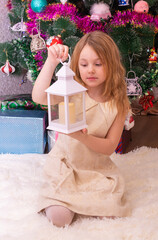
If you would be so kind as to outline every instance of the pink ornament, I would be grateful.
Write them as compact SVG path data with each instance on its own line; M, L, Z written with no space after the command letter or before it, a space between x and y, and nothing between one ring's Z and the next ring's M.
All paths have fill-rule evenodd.
M147 2L142 0L138 1L134 6L134 11L140 13L148 13L149 9L149 6Z
M1 72L2 72L8 75L9 77L9 74L14 72L15 70L15 68L10 64L8 59L7 58L5 65L4 65L0 68Z
M91 10L90 8L91 19L92 21L96 21L98 22L102 19L107 19L111 17L111 14L109 5L108 5L105 3L95 3L94 5L93 3Z

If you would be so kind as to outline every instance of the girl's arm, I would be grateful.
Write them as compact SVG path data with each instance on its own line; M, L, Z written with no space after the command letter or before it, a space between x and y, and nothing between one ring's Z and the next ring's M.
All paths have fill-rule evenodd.
M84 144L93 151L96 152L101 153L106 155L110 155L114 152L117 147L123 131L125 119L125 117L119 116L117 115L105 138L102 138L96 137L87 133L86 134L84 130L80 131L70 134L69 135L74 138L78 140Z
M68 55L68 47L64 45L58 44L57 44L48 48L48 56L44 65L35 82L32 93L32 97L33 101L43 105L46 105L47 103L47 95L45 91L50 85L52 77L54 73L56 66L59 64L60 60L64 61L67 59ZM53 104L54 105L62 100L61 97L56 96L52 96L51 100L51 104Z

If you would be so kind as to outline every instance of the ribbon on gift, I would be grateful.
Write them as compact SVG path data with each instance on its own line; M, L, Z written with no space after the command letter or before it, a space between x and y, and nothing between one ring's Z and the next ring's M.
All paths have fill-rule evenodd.
M154 100L154 96L151 94L150 93L149 91L147 95L144 95L140 98L139 103L139 105L140 103L145 111L149 108L152 107L153 107L153 102L152 101Z
M37 104L34 102L30 100L18 99L13 99L15 100L11 100L1 101L1 102L0 106L1 110L5 110L18 109L24 109L29 110L38 109L47 110L47 106Z

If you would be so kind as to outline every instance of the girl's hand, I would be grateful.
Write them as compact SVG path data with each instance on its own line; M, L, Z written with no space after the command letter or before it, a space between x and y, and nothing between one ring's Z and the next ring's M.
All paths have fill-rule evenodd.
M83 137L85 137L86 136L88 132L86 128L84 129L83 129L79 131L68 134L67 135L77 140L82 141Z
M49 60L57 65L60 63L60 59L62 62L66 61L67 57L68 59L68 53L69 49L68 46L60 44L55 44L51 46L48 49L48 60Z

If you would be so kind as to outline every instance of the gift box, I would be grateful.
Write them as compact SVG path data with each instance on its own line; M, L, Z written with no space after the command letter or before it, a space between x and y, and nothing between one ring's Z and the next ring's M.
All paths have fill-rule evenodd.
M36 103L32 101L32 98L30 94L22 94L18 95L12 95L6 96L8 95L0 96L0 109L3 110L10 110L14 109L27 110L47 110L47 105L43 105L37 104Z
M115 151L117 153L121 154L126 153L127 149L129 145L132 140L131 128L130 130L126 130L124 129L118 145Z
M46 138L47 116L47 112L42 110L19 110L15 109L17 110L10 110L0 111L0 153L22 154L25 153L44 153L46 144Z
M57 135L58 133L56 131L52 130L48 130L47 133L47 151L50 152L52 148L53 148L55 143L57 139Z

